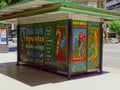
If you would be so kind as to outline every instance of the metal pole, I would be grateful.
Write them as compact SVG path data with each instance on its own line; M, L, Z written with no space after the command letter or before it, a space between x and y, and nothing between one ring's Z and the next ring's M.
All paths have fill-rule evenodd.
M102 74L103 68L103 63L102 65L103 59L103 30L102 26L103 22L101 24L100 37L100 67L99 65L100 69L100 73Z
M71 79L71 60L72 56L71 58L72 50L72 20L68 20L68 74L67 75L68 79Z
M17 65L19 65L20 57L20 48L19 50L20 46L20 29L18 24L17 27Z

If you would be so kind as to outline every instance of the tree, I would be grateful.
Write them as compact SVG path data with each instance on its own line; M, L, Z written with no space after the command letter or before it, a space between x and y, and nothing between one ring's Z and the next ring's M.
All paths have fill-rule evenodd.
M18 2L26 1L24 0L4 0L8 3L7 4L11 5L10 4L20 3Z
M26 0L7 0L5 1L9 4L13 4L18 3Z
M5 27L3 28L7 27L7 25L2 23L0 23L0 27Z
M0 0L0 8L3 8L9 5L17 3L24 1L26 0Z
M0 3L0 8L6 7L7 5L7 4L6 0L1 0Z
M114 20L116 21L111 21L108 23L108 27L109 27L111 31L117 33L119 36L120 34L120 20Z

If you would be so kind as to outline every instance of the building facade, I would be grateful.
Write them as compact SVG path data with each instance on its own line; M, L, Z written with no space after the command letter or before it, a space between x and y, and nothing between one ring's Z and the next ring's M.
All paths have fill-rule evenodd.
M89 6L98 7L102 8L103 6L103 1L105 0L67 0L69 1L79 3L81 3Z
M120 11L120 0L106 0L106 5L105 5L107 9L112 10Z
M105 0L104 3L105 8L109 10L114 10L120 12L120 0ZM117 38L120 42L120 35L117 35L117 34L110 31L107 25L105 30L107 39L110 40L112 38ZM108 23L107 21L106 24Z

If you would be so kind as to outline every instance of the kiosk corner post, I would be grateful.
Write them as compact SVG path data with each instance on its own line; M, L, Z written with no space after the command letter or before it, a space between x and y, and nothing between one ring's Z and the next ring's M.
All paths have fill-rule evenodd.
M9 39L8 41L9 35L9 29L7 27L7 32L6 30L7 34L8 37L7 38L7 46L9 43Z
M100 37L100 72L102 75L103 69L103 30L102 26L103 22L101 24Z
M20 57L20 27L21 26L17 25L17 64L15 65L19 65Z
M71 79L71 59L72 57L71 58L72 54L71 56L72 52L72 35L71 37L72 33L72 20L69 19L68 22L68 74L67 75L68 79Z
M88 23L87 21L87 25L86 38L87 38L86 41L86 73L88 70Z

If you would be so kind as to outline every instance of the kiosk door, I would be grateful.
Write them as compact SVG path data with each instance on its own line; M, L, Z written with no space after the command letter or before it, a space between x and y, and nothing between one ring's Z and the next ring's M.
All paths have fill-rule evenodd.
M99 69L100 59L100 23L92 22L88 22L88 54L87 59L88 57L87 61L88 59L87 67L88 71Z
M73 47L72 50L72 57L71 70L73 73L80 72L86 72L87 70L86 66L87 64L86 60L87 62L87 47L86 49L87 45L87 36L86 38L87 34L87 22L79 21L73 21L72 36L72 44L73 42L72 47Z

